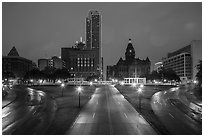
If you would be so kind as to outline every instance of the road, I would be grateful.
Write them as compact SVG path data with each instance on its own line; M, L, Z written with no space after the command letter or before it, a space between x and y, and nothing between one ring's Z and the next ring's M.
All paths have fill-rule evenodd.
M98 88L96 88L96 90L91 99L87 104L82 110L73 124L68 130L65 134L80 135L137 135L135 134L144 135L152 135L156 134L156 133L146 120L141 116L139 114L123 96L119 92L116 88L110 85L105 85L107 86L102 86Z
M176 100L179 90L183 90L178 87L175 88L173 88L167 91L161 92L156 93L152 98L152 100L151 104L152 108L155 113L166 127L170 132L171 134L178 135L201 135L202 133L202 125L203 124L199 123L190 117L188 117L190 116L186 113L183 112L187 112L188 107L184 107L184 104L180 103L176 103L180 101Z
M35 126L42 122L38 120L43 116L39 113L42 113L39 111L43 106L42 102L41 104L42 99L45 95L41 91L37 91L27 88L23 88L15 87L11 90L15 90L17 99L12 103L8 105L2 109L2 134L33 134L34 130L35 130ZM28 96L29 95L30 100L28 103Z

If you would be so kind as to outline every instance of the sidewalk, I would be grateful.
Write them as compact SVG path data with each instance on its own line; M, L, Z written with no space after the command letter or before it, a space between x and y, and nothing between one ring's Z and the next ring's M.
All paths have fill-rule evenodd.
M8 92L8 95L3 99L2 100L2 109L12 103L16 98L16 94L14 90L12 89L14 88L10 89Z

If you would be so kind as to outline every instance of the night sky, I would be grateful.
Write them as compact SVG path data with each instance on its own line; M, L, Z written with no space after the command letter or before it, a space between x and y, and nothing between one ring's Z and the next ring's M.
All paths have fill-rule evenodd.
M136 52L136 56L144 60L148 56L153 66L155 62L166 56L166 54L189 44L193 40L202 40L202 3L136 3L138 2L130 3L73 3L67 2L69 3L2 3L2 54L7 55L11 48L15 46L21 56L32 60L37 63L37 59L42 58L49 58L53 56L60 56L60 51L61 47L70 47L74 45L75 41L79 41L81 35L85 40L85 17L87 17L89 9L98 9L102 15L102 51L104 58L104 66L106 69L106 65L112 65L116 64L120 57L124 57L129 38L131 38Z

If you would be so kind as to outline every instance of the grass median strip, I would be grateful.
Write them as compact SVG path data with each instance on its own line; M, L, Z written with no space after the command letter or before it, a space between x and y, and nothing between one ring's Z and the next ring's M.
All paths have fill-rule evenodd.
M141 109L139 109L139 95L136 88L129 86L125 86L117 85L115 86L120 92L127 100L146 120L155 130L158 134L168 135L170 134L169 132L164 125L160 122L158 118L154 113L151 107L151 99L152 95L156 93L157 92L169 89L172 86L145 86L143 90L142 94L140 94L141 102Z
M78 93L76 90L76 86L67 86L63 89L60 88L62 87L58 86L35 86L31 88L33 88L39 90L41 90L45 92L50 96L56 101L57 109L55 113L56 113L53 121L50 125L45 133L45 134L52 135L61 135L65 133L71 126L73 122L74 122L80 111L86 104L90 99L90 98L94 92L94 91L93 87L87 86L83 86L83 90L80 96L81 96L80 100L81 102L81 106L79 109L78 104ZM63 97L61 93L62 91L62 89L63 91Z

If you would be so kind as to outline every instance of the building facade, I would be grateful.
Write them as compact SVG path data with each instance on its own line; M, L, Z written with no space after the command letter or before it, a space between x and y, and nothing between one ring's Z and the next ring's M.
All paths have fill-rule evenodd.
M191 42L190 45L188 45L171 53L168 53L167 57L162 59L164 69L171 69L175 71L178 76L179 76L182 81L193 80L195 80L195 76L197 72L196 65L197 65L199 60L202 60L202 41L200 40L195 40Z
M60 69L65 68L65 62L63 60L56 56L51 57L53 58L47 59L38 59L38 67L41 72L43 70L47 67L54 67L52 68Z
M90 10L87 17L85 21L86 27L85 34L86 32L86 38L85 43L80 37L80 42L76 41L75 45L71 47L65 47L61 48L61 56L63 61L64 59L66 66L67 70L68 69L72 76L77 77L81 77L86 78L90 76L96 76L102 79L102 72L103 74L102 68L103 70L102 63L101 44L101 16L98 10Z
M142 60L138 58L135 58L135 51L131 42L131 39L129 39L129 42L126 49L125 55L125 59L124 61L121 57L119 60L116 65L112 66L107 66L107 80L110 80L112 78L124 79L125 78L135 78L144 77L148 74L150 73L150 69L151 63L148 57L147 56L146 60Z
M38 59L38 67L40 71L44 70L48 65L48 59Z
M83 48L82 45L85 46L84 42L80 41L79 43L77 42L74 47L68 48L61 48L61 56L63 61L64 59L66 66L66 67L71 74L72 76L80 78L79 77L87 78L89 76L97 75L98 73L98 68L97 63L98 63L96 58L97 54L98 53L94 50Z
M95 59L96 59L96 63L99 75L101 75L102 69L102 55L101 39L102 35L101 28L101 16L99 12L100 11L94 10L90 10L88 14L88 17L86 17L86 49L89 50L95 50L96 54Z
M7 56L3 56L2 59L2 73L12 72L14 74L15 78L23 78L26 73L27 72L33 69L33 63L32 61L22 57L20 57L15 47L13 47L10 52L9 52Z

